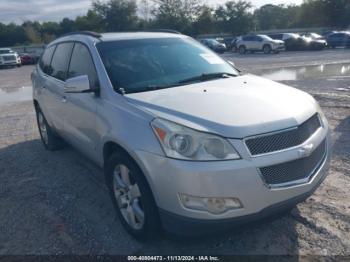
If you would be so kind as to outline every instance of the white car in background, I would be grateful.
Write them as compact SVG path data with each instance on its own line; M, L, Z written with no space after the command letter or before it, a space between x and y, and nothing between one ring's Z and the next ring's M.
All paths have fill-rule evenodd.
M236 42L236 47L237 47L240 54L244 54L248 51L252 52L261 51L265 53L265 54L274 53L278 53L285 50L285 46L284 41L280 40L275 40L265 35L246 35L248 36L244 36Z
M9 66L16 66L20 67L21 65L21 60L19 55L11 49L9 48L0 48L0 67Z

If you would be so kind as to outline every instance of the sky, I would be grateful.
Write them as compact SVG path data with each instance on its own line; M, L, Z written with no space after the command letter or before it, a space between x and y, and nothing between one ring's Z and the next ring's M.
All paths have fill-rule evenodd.
M7 24L11 22L20 23L27 20L48 21L60 21L65 17L74 18L79 15L84 15L91 5L91 0L0 0L0 22ZM300 4L303 0L250 0L254 7L259 7L265 4ZM226 0L207 0L206 2L214 6L226 2Z

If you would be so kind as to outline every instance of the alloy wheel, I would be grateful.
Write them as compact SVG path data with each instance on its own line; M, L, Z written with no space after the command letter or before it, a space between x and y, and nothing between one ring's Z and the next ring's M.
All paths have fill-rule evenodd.
M118 164L114 169L113 176L113 189L114 195L116 199L118 207L123 217L130 227L136 230L142 229L145 219L145 215L142 204L141 197L141 193L137 184L135 180L134 180L130 171L126 166L122 164Z

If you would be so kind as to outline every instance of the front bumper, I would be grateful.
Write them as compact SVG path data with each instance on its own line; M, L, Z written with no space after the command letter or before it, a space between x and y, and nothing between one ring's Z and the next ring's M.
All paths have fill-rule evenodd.
M22 63L14 60L12 61L0 61L0 66L14 66L19 65Z
M273 46L272 49L274 51L285 51L285 46L283 45L275 45L277 46Z
M230 140L242 157L241 160L213 162L196 162L176 160L142 151L136 151L153 192L157 204L160 210L160 214L163 226L166 230L174 233L198 231L199 228L204 229L199 232L206 232L209 224L212 229L216 224L219 228L238 223L247 222L266 215L282 208L288 207L304 200L315 190L325 177L330 157L330 141L328 128L320 129L301 145L297 147L282 151L254 157L251 156L242 140ZM308 182L279 188L271 188L265 184L258 171L259 167L291 161L299 158L298 149L307 143L312 143L318 147L325 138L327 142L326 153L323 161ZM212 197L239 198L244 208L227 211L221 214L213 214L206 211L189 209L183 206L179 199L179 193L195 196Z

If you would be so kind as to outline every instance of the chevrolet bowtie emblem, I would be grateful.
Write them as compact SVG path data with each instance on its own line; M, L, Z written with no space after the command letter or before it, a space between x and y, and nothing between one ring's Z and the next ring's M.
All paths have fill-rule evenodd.
M302 147L302 148L298 150L298 153L301 158L303 157L307 157L308 156L312 153L314 146L313 144L309 144Z

